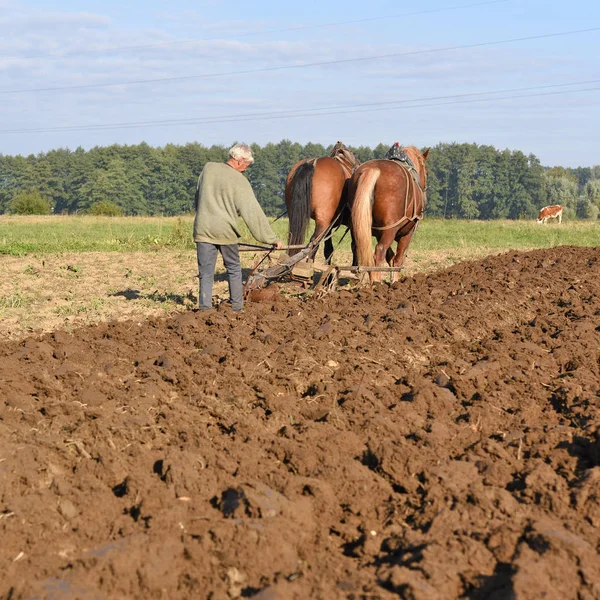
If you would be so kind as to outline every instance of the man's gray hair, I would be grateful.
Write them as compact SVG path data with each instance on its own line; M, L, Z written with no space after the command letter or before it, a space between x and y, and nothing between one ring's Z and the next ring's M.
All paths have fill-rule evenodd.
M238 160L242 160L251 164L255 161L253 155L251 148L246 144L240 143L236 143L229 151L229 159Z

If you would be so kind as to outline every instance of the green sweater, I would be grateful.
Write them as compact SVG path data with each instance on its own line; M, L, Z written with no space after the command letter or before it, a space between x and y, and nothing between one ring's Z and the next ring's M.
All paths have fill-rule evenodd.
M278 240L260 206L247 179L240 173L226 163L207 162L199 178L196 195L196 214L194 224L194 241L223 245L236 244L241 236L237 228L239 215L244 220L255 239L266 244L275 244Z

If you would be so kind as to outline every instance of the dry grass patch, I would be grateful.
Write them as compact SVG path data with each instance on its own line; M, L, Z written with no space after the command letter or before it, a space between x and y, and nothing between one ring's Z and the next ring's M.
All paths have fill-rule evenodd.
M168 314L195 306L197 299L197 283L194 253L171 252L151 253L111 253L54 254L36 258L31 257L21 258L5 256L0 258L4 275L0 284L0 338L15 339L34 333L63 329L71 330L76 327L109 320L143 319L151 315ZM217 282L216 290L225 289L226 284Z

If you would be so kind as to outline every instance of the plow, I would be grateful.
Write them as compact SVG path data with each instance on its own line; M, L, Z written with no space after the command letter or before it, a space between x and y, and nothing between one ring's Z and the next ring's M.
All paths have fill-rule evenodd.
M275 282L292 281L300 284L306 292L317 293L325 293L337 289L341 273L346 273L348 278L355 278L360 280L362 275L371 272L392 273L401 271L403 267L389 267L323 264L316 263L313 258L317 251L320 244L326 236L332 233L328 230L321 236L305 245L293 245L284 247L278 250L272 247L240 243L240 252L252 252L263 251L264 255L256 261L244 285L244 297L247 298L253 291L267 288L271 284ZM288 252L295 251L292 255L285 254L273 261L272 255L277 252Z

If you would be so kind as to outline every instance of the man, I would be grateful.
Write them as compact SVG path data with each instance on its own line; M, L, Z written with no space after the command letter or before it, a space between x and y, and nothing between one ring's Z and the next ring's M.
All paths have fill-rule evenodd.
M233 312L241 312L243 305L243 294L242 271L239 255L238 242L240 235L237 229L238 216L242 217L254 237L261 242L280 249L282 245L273 231L254 194L249 181L241 174L255 161L250 147L244 144L236 144L229 150L229 157L226 163L207 162L199 178L196 193L196 214L194 224L194 240L197 246L197 256L199 272L199 309L208 311L212 306L212 291L217 254L221 253L228 277L230 298Z

